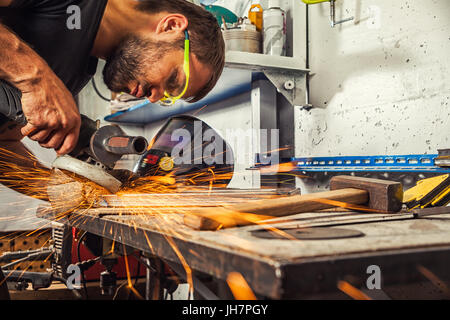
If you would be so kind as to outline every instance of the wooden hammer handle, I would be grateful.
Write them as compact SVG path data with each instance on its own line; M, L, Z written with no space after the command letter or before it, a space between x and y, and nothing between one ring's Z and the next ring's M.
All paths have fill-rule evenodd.
M220 207L208 208L200 209L194 213L185 215L184 222L189 227L199 230L214 230L242 225L248 225L268 218L287 216L293 214L301 213L330 208L335 206L322 200L333 200L358 205L367 203L369 199L369 195L367 191L353 188L346 188L337 190L272 199L253 201L246 203Z

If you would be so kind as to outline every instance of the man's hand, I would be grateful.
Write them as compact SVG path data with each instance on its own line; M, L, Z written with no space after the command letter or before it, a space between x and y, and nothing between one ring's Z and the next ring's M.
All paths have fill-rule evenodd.
M67 154L73 150L78 140L81 121L79 112L72 96L60 79L49 69L39 79L35 79L29 84L22 87L22 106L25 117L27 118L28 124L21 129L22 134L39 143L42 147L54 149L58 155Z

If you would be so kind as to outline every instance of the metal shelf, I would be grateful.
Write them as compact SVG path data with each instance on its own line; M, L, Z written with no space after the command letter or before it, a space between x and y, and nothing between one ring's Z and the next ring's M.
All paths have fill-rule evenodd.
M275 69L281 71L298 71L306 74L310 70L302 68L301 60L292 57L264 55L265 54L243 52L235 51L227 51L226 56L226 66L232 68L237 68L250 70L257 71L263 71Z
M310 71L304 68L301 59L297 57L276 56L254 53L231 51L227 51L226 56L226 66L230 68L242 69L261 72L268 78L281 94L293 105L307 106L307 102L306 85L307 75Z

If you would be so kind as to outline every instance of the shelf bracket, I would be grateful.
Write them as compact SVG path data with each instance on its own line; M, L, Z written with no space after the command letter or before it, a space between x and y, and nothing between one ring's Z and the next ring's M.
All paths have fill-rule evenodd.
M271 69L269 70L264 70L264 74L283 96L294 106L307 106L306 74L304 71L288 70L279 70Z

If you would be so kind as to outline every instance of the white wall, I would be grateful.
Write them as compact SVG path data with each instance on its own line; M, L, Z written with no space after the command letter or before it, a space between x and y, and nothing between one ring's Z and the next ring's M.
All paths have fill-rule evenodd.
M310 68L313 74L310 84L310 101L316 108L310 111L296 110L296 156L383 155L437 153L437 149L450 147L450 60L450 0L423 1L419 0L396 1L386 0L342 0L336 2L338 19L355 16L355 20L333 28L329 24L329 3L310 6Z

